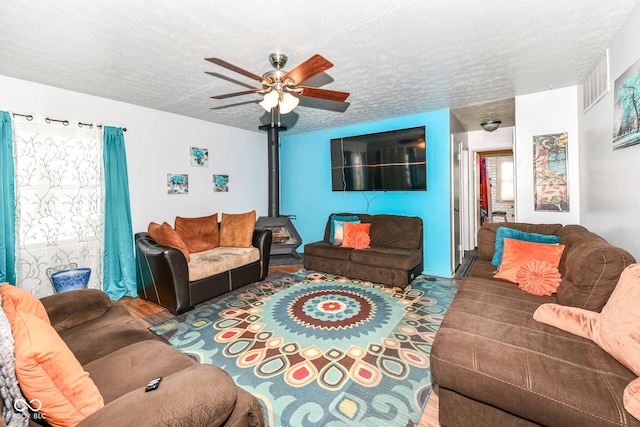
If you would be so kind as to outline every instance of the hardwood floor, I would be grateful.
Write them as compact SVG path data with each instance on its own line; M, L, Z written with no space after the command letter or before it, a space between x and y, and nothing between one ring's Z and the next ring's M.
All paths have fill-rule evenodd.
M120 301L123 305L137 320L147 316L158 313L166 309L152 302L146 301L139 298L123 297ZM417 427L439 427L438 416L438 399L437 390L432 393L426 406ZM294 265L290 266L276 266L269 269L270 272L276 272L293 273L303 268L302 265Z

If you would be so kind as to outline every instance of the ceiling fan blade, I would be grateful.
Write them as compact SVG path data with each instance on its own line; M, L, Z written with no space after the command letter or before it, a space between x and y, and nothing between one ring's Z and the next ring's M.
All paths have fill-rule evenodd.
M256 93L263 91L263 89L259 88L255 88L257 89L254 89L243 91L224 94L213 96L211 96L211 98L216 99L224 99L232 97Z
M302 96L324 99L339 102L343 102L349 97L350 93L317 88L305 86L296 86L296 89L302 89L302 92L298 94Z
M265 81L262 77L243 69L228 62L219 58L204 58L208 61L238 73L262 83Z
M325 71L333 66L333 64L319 54L315 54L310 58L287 73L282 77L282 81L284 81L288 78L292 79L297 85L312 77Z

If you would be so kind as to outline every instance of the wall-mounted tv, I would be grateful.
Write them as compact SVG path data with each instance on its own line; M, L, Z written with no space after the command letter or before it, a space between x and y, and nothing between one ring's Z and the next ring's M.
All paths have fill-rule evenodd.
M330 143L331 151L332 191L427 191L426 168L426 131L424 126L348 137L331 139Z

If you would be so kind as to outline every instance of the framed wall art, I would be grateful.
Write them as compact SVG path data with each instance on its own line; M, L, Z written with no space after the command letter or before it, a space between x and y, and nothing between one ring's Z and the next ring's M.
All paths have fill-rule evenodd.
M213 191L216 192L228 192L229 190L229 176L227 175L213 175Z
M569 212L569 206L567 176L567 156L568 134L564 133L541 135L533 137L533 152L534 158L533 162L534 176L534 203L536 211Z
M613 146L614 150L631 146L640 143L640 58L620 76L616 80L614 86L614 113Z
M188 174L167 174L167 179L166 186L168 194L185 194L189 192L188 183Z
M209 158L208 157L208 148L190 147L190 166L208 167Z

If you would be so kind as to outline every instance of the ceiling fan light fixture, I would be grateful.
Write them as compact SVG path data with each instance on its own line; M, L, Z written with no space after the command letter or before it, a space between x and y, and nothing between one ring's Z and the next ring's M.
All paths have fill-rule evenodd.
M284 93L281 98L279 105L279 109L281 114L286 114L290 112L297 106L299 102L298 98L288 93Z
M500 126L501 122L500 120L491 120L493 121L488 121L481 123L482 128L486 131L491 132L495 131Z
M265 94L263 100L258 104L268 112L270 112L272 108L276 107L278 105L279 97L279 93L276 91L271 91Z

